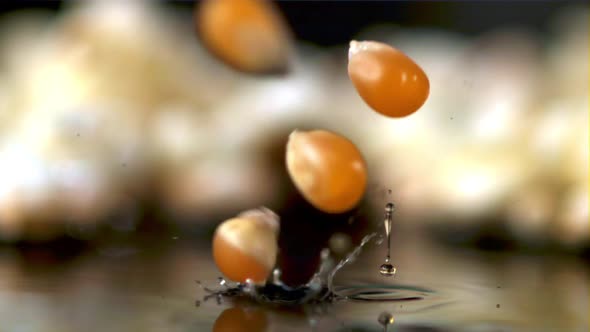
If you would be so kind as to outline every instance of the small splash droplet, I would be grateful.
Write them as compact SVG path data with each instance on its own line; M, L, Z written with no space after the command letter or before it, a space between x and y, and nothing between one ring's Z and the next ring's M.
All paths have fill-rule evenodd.
M387 312L382 312L378 317L378 322L385 327L394 323L394 319L393 315Z
M219 285L222 286L226 286L226 280L221 277L219 277L218 280Z
M247 278L249 279L246 279L243 289L246 294L250 294L254 295L256 291L255 285L252 279Z
M375 241L376 246L377 245L381 245L383 243L384 239L384 237L383 236L379 236Z
M394 208L394 204L392 203L387 203L385 207L385 210L387 213L391 213L392 212Z
M275 268L272 273L273 283L278 285L282 284L281 279L282 272L281 271L279 268Z
M496 308L500 308L500 304L498 304L497 303Z
M200 307L201 303L201 301L197 300L196 302L195 300L195 305L196 307Z
M394 276L396 272L396 268L391 264L387 263L386 264L382 264L379 270L380 274L384 276Z

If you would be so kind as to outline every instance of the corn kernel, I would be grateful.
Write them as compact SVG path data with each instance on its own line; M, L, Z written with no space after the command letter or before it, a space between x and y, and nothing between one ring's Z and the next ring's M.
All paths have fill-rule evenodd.
M291 48L290 36L285 22L280 13L270 1L262 0L203 0L195 16L198 33L207 48L229 66L241 71L254 73L281 72L286 69Z
M403 117L411 114L418 110L425 102L429 94L429 81L425 73L415 62L402 52L383 43L372 41L351 41L349 51L348 74L359 95L375 111L389 117Z
M362 197L366 189L367 175L366 164L360 152L352 142L343 136L324 130L315 130L307 132L295 131L290 135L287 145L286 162L288 171L292 180L299 191L313 206L327 213L339 213L347 211L355 207Z
M265 208L256 210L250 210L243 213L234 218L224 221L216 230L213 240L213 255L215 263L221 272L229 279L238 282L245 282L249 279L255 283L264 283L275 265L278 251L278 242L279 223L278 216L271 211Z

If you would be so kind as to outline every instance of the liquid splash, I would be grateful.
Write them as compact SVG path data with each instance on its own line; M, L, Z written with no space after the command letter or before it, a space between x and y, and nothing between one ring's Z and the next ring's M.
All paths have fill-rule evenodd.
M250 279L243 283L232 283L220 277L217 285L221 288L212 289L204 286L197 280L198 285L208 294L204 297L203 302L214 298L220 304L224 298L246 298L261 303L276 305L294 305L327 303L344 300L372 301L376 300L387 301L404 301L422 299L418 296L413 296L389 290L368 290L364 286L339 289L334 287L334 278L341 269L355 261L359 256L364 248L372 242L379 246L383 241L383 235L378 232L374 232L365 236L359 245L343 259L336 264L330 253L329 249L322 250L320 268L310 279L308 283L297 287L291 287L284 284L281 280L281 269L275 269L272 274L271 280L264 285L256 285ZM379 270L382 275L391 276L395 274L396 269L393 265L389 264L391 244L390 242L392 215L394 207L392 203L388 203L385 208L385 234L388 244L386 262ZM378 298L373 295L380 294Z
M333 281L336 274L341 269L345 266L354 262L360 254L365 246L373 239L379 236L379 234L375 232L368 235L364 237L359 245L355 249L336 265L336 267L332 269L328 276L327 282L327 286L329 290L333 291Z
M390 263L391 255L391 237L392 219L394 208L395 208L393 203L387 203L385 207L385 214L384 221L385 235L387 239L387 254L385 259L385 263L381 265L379 271L381 275L391 277L389 276L394 276L396 272L396 268Z
M250 279L243 283L235 283L227 281L220 277L218 283L219 288L214 289L206 287L199 281L196 283L208 294L204 297L203 301L214 299L221 304L223 297L236 298L245 297L253 300L257 302L278 305L299 305L303 304L332 302L345 299L348 297L338 295L334 290L333 281L338 271L347 265L355 261L366 245L379 236L378 233L371 233L363 238L360 244L349 254L336 265L330 255L329 249L324 249L321 254L321 262L319 270L312 277L308 283L297 287L291 287L284 284L280 279L281 273L280 269L274 269L271 280L264 285L256 285Z

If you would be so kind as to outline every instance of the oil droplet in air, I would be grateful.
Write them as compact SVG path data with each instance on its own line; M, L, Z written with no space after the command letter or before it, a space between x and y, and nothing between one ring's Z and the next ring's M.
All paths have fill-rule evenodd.
M381 265L379 271L381 275L386 276L393 276L396 272L396 268L390 263L391 243L391 236L392 216L394 209L394 203L387 203L385 207L385 214L384 223L385 231L387 239L387 255L385 259L385 263Z
M396 272L396 268L391 264L387 263L381 265L379 271L381 275L386 276L394 276Z
M378 322L383 326L383 330L387 332L388 326L394 323L394 319L393 315L387 312L382 312L379 316L378 318Z

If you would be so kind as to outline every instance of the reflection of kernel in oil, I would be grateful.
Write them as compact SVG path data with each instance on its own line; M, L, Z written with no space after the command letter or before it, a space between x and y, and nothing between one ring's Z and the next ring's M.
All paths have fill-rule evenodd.
M268 324L266 314L261 310L253 308L252 309L246 308L234 307L226 309L222 312L215 322L212 331L215 332L260 332L265 331Z

